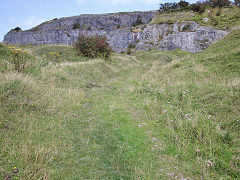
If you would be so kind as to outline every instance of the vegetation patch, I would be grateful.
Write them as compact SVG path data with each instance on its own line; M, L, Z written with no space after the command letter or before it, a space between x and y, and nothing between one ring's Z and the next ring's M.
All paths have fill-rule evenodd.
M81 27L79 23L75 23L72 28L72 29L77 30L75 29L80 29Z
M112 49L108 43L106 37L102 36L95 35L93 36L89 36L82 34L80 34L77 41L74 45L74 46L77 51L79 55L92 58L101 57L105 58L106 59L109 57L113 50Z
M182 29L183 32L190 32L191 30L191 26L187 24L188 25L185 25Z
M166 3L161 5L160 8L159 12L153 19L150 23L151 24L173 23L179 21L194 21L201 25L213 26L213 27L221 29L233 27L239 27L240 10L238 6L236 5L229 5L230 1L226 0L226 1L217 0L215 1L208 1L198 2L181 8L180 5L172 3ZM168 7L168 6L172 6L175 8L166 9L165 6ZM210 19L207 21L203 21L204 17ZM181 1L179 3L183 3L186 1ZM167 10L162 10L165 9Z
M186 11L178 11L174 12L166 12L158 13L153 19L150 23L151 24L156 24L169 23L173 23L179 21L185 21L192 20L192 19L195 15L195 13L188 11L184 12Z

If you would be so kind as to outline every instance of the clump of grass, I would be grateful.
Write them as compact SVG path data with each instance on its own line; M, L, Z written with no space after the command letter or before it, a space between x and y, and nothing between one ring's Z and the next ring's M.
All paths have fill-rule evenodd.
M57 52L49 52L50 57L51 57L53 62L56 64L60 64L59 58L60 54Z
M177 11L175 12L163 12L156 15L150 23L151 24L156 24L167 23L172 24L177 21L183 21L192 20L192 19L195 15L195 13L188 11Z
M38 106L38 101L41 100L40 95L35 95L33 90L25 83L17 79L15 79L15 80L3 83L2 83L0 87L1 91L1 97L0 95L1 104L3 104L5 111L9 113L13 113L15 112L24 110L29 111L40 110L40 108Z
M9 65L11 61L11 53L10 49L5 46L2 44L0 44L0 72L3 72L8 70L9 69Z
M227 7L219 9L220 8L207 8L204 13L200 15L198 14L195 15L192 20L193 20L202 25L204 25L213 26L218 28L221 29L233 27L238 27L240 23L239 19L240 15L240 9L237 7L231 6L233 7ZM206 22L202 21L204 17L209 19L210 20Z
M10 45L9 49L11 49L11 53L13 54L11 54L13 58L14 69L19 72L24 72L26 64L26 62L28 57L29 51L27 50L16 49L15 47L11 47Z
M3 72L11 71L14 70L18 72L25 73L31 64L30 63L34 57L29 54L29 50L18 48L19 47L7 46L1 45L0 50L0 63L2 66L0 67L0 71Z
M78 55L75 50L72 46L54 45L30 46L32 45L16 45L6 46L2 44L1 43L0 52L0 72L6 72L15 70L16 71L27 74L31 74L37 76L39 75L42 69L49 65L54 65L66 62L87 61L87 58Z
M73 62L82 61L86 61L86 58L83 57L78 55L73 46L69 45L43 45L34 48L33 51L36 55L40 57L45 56L43 55L49 56L49 53L54 52L58 54L59 54L58 59L58 61L62 63L65 62Z

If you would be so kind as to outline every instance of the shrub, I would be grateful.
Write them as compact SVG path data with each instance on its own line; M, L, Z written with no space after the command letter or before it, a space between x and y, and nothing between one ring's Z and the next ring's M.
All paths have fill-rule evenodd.
M228 0L211 0L209 1L211 6L214 7L219 7L220 8L226 6L228 6L232 3Z
M159 12L168 12L173 11L179 9L179 5L176 3L163 3L165 4L160 4Z
M179 0L181 1L177 4L181 7L179 8L185 8L189 6L189 3L183 0Z
M73 30L78 29L80 28L80 24L76 23L74 24L72 29L75 29Z
M219 8L216 14L216 16L220 16L221 14L221 10L223 9Z
M29 51L27 50L16 49L15 47L9 47L9 48L11 51L13 59L14 69L19 72L24 72L26 64L26 62Z
M127 55L131 55L132 51L130 48L127 48Z
M22 30L21 29L20 27L17 27L13 29L13 30L18 32Z
M129 49L133 49L137 47L135 46L137 45L130 43L128 47Z
M191 31L191 27L188 23L187 25L183 27L182 31L185 32L190 32Z
M106 39L106 37L97 35L89 36L83 34L79 34L79 36L76 42L75 44L74 42L74 46L78 53L80 55L91 58L100 57L107 59L113 51Z
M197 3L191 4L191 8L190 9L195 12L198 12L200 14L204 13L207 5L207 2L202 2L198 1Z

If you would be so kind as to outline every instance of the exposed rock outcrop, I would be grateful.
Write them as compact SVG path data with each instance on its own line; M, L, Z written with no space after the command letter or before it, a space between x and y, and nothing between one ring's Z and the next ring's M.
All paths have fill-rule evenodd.
M198 24L193 21L184 21L180 23L176 22L173 24L158 24L148 25L143 31L140 36L139 41L136 46L137 50L142 50L151 48L156 47L160 50L172 50L178 48L184 51L193 52L191 53L199 52L205 49L215 42L221 39L226 36L230 32L221 30L215 30L210 27L203 26L199 26Z
M228 31L216 30L209 27L203 27L192 21L175 22L174 24L148 24L155 15L156 15L157 11L149 11L147 12L116 13L97 15L83 15L66 18L56 19L45 22L29 30L23 31L12 30L4 36L4 42L16 44L26 44L30 43L34 45L51 44L71 44L76 41L79 33L82 33L90 35L94 35L96 34L106 36L110 45L117 51L126 51L130 44L136 44L136 51L150 49L157 46L161 50L170 50L178 48L184 51L195 52L202 51L215 41L219 40L228 34Z

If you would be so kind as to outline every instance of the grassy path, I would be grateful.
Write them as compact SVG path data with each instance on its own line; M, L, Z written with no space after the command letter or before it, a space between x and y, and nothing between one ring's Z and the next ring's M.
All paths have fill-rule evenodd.
M166 52L152 51L130 56L115 54L110 62L98 59L85 62L67 63L56 66L47 66L38 76L25 75L12 72L7 73L0 77L0 171L3 178L14 179L177 179L181 180L188 179L214 179L238 177L237 153L238 141L233 135L237 133L238 114L239 94L239 88L233 83L230 90L228 79L218 77L197 60L191 60L191 55L174 52ZM20 171L16 174L12 173L15 167ZM222 127L232 127L230 131Z
M71 153L71 164L68 159L64 162L68 162L69 169L63 167L64 175L60 173L60 176L79 179L79 178L88 179L161 179L174 178L179 179L183 178L183 172L177 169L177 162L175 162L169 157L164 157L161 153L161 148L157 139L152 137L151 126L147 117L138 107L141 103L139 99L135 96L133 91L137 83L135 78L152 67L152 63L147 65L141 63L119 72L118 76L108 83L102 84L101 87L94 87L88 92L85 100L80 108L75 110L73 114L77 114L68 125L69 131L66 136L67 138L71 132L72 139L68 144L72 146Z
M148 118L144 110L143 100L141 96L136 96L135 90L139 84L138 80L150 73L158 66L165 63L168 58L163 52L157 61L141 61L135 57L125 56L116 56L117 60L107 63L97 60L90 62L64 64L60 66L52 66L44 70L38 80L28 76L23 76L16 74L6 74L4 78L5 82L1 87L3 92L1 101L4 110L1 117L6 118L1 127L1 142L0 166L3 177L7 178L26 179L140 179L182 179L187 176L185 170L180 168L179 163L173 158L163 155L162 151L163 145L161 141L154 136L154 125ZM19 173L15 174L11 173L13 167L19 168Z

